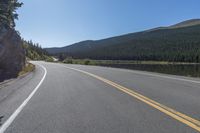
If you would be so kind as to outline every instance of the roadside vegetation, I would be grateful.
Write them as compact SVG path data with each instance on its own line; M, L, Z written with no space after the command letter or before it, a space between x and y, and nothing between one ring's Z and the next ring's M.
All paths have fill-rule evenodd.
M35 70L35 65L31 64L32 63L27 63L23 69L21 69L23 70L19 72L18 76L21 76L26 74L27 73L31 72Z
M15 19L18 19L18 15L16 11L17 9L23 5L23 3L19 2L18 1L18 0L1 0L0 3L0 27L5 27L6 29L9 28L15 28Z
M192 77L200 77L200 63L182 62L176 62L158 61L135 61L117 60L99 60L83 59L79 59L67 58L62 61L59 61L60 63L73 64L87 65L100 66L111 67L116 68L120 68L134 70L146 71L153 72L168 74L178 75Z
M168 65L170 64L179 65L183 64L181 65L194 64L199 64L199 63L183 62L176 62L160 61L143 61L127 60L100 60L84 59L74 59L70 57L62 60L59 59L59 61L67 64L74 64L89 65L108 65L119 64L123 65L124 63L124 65L129 64L129 65L134 64L132 65L136 64L153 65L153 64L158 65Z
M124 65L128 64L129 65L134 64L132 65L136 64L151 65L171 65L169 64L176 65L180 65L195 64L199 64L199 63L183 62L176 62L160 61L133 61L129 60L131 61L125 60L100 60L84 59L79 59L67 58L63 60L61 61L62 60L58 60L63 63L70 64L74 64L89 65L112 65L119 64Z
M50 62L54 61L53 60L53 58L49 55L47 51L42 48L38 43L34 43L31 41L27 41L23 40L23 46L25 50L26 58L29 60L42 60Z
M37 43L33 43L32 41L28 41L22 40L23 44L23 47L25 51L25 54L27 62L25 66L18 74L18 76L21 76L26 74L35 70L35 65L28 62L30 60L41 60L51 62L53 62L53 58L49 55L47 51L42 48L41 45L40 45Z

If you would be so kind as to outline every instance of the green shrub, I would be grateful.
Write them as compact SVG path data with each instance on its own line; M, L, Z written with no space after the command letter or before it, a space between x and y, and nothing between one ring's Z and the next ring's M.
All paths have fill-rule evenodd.
M73 64L73 59L69 58L67 59L66 59L62 62L68 64Z
M84 65L89 65L90 64L90 60L85 60L84 63Z

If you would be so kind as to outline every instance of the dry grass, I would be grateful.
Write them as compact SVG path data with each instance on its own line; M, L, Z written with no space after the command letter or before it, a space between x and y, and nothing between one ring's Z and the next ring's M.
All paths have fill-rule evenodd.
M34 71L35 67L36 66L30 63L26 64L26 65L21 72L19 72L18 76L21 76L29 72L30 72Z

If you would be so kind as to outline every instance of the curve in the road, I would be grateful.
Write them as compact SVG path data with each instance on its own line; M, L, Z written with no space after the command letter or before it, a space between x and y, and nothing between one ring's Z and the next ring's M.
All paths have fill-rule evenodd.
M101 77L91 73L78 69L65 66L62 66L68 69L70 69L79 72L83 73L99 80L114 87L119 90L136 98L141 101L158 110L175 119L183 123L196 130L200 132L200 121L197 120L191 117L177 111L159 103L149 98L131 90L114 82Z
M75 71L85 74L101 81L127 94L139 100L156 109L171 117L200 132L200 121L193 118L175 110L157 102L147 97L136 92L121 85L109 80L89 72L78 69L57 64L58 65L66 68ZM4 133L6 130L8 128L18 115L23 109L33 96L39 88L43 82L46 76L47 72L46 68L43 66L39 64L38 65L44 69L44 74L38 85L35 88L28 97L17 109L8 119L0 128L0 133Z

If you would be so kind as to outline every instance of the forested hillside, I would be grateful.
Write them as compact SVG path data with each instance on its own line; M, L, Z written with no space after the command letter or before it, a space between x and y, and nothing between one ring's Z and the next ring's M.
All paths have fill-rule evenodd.
M52 57L48 54L48 52L41 47L38 43L34 43L31 41L27 41L23 40L23 46L25 50L26 57L30 60L40 60L53 61Z
M66 57L81 58L79 59L87 58L91 59L118 60L145 60L168 61L192 62L200 62L200 22L199 18L194 20L191 20L183 22L173 26L157 28L145 31L116 37L95 41L86 41L74 44L66 47L60 48L52 48L46 50L52 54L56 54L63 53Z

